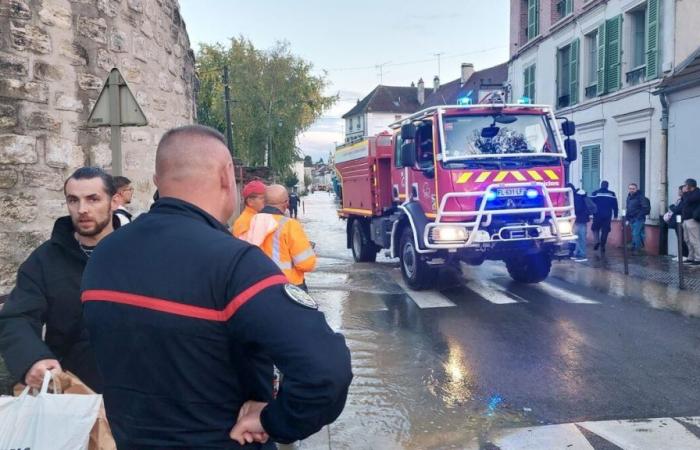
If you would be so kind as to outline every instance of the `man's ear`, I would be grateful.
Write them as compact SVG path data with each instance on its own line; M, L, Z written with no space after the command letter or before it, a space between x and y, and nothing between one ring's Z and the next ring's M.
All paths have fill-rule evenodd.
M120 203L121 194L117 193L118 194L113 195L111 199L110 206L110 211L112 212L116 211Z

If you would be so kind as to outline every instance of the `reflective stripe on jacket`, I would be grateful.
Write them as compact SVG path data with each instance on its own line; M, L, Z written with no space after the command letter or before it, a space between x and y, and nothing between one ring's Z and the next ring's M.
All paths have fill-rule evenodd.
M279 214L259 213L251 221L250 229L263 229L270 230L260 247L284 273L292 284L299 285L304 282L304 273L312 271L315 267L316 261L316 255L301 225L297 220ZM276 221L277 227L267 226L268 221ZM251 236L254 241L260 242L259 239L255 239Z

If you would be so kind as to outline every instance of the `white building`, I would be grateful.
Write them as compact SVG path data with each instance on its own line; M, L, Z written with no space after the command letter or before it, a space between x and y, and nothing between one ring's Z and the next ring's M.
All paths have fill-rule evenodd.
M554 105L557 114L576 122L580 152L578 160L572 164L571 181L590 192L598 187L600 180L608 180L612 190L616 191L623 209L629 183L637 183L651 201L652 211L647 224L647 250L654 253L658 248L658 218L665 210L668 203L665 154L662 136L662 106L659 97L653 94L664 75L672 71L675 64L675 23L679 7L694 2L687 13L700 19L700 9L698 0L511 0L511 59L509 65L509 80L514 97L529 97L534 103Z

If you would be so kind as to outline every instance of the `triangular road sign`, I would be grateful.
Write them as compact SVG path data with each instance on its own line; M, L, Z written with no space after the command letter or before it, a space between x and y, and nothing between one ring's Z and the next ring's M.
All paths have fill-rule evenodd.
M118 69L113 68L110 73L98 98L88 118L87 125L91 127L114 126L145 126L148 122L142 110Z

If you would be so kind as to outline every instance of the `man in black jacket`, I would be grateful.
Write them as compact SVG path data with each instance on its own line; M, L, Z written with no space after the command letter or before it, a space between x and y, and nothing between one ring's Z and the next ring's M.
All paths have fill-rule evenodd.
M618 202L615 193L609 190L609 183L605 180L601 182L600 189L593 192L592 199L597 208L591 228L596 236L596 241L595 250L600 249L601 253L605 254L607 239L611 229L611 220L618 217Z
M645 221L646 217L650 212L650 202L639 189L637 184L631 183L628 187L628 195L626 205L626 218L630 223L632 231L632 251L640 251L644 247L645 233Z
M46 370L68 370L74 373L92 389L101 393L102 383L86 331L82 323L82 309L80 299L80 285L83 271L90 255L98 242L112 231L112 212L117 207L114 195L116 191L111 176L98 168L84 167L74 172L65 182L64 189L69 215L58 219L55 223L51 238L35 250L19 268L16 285L0 313L0 351L12 376L17 380L33 387L40 387ZM41 339L42 325L46 325L45 340Z
M689 251L687 264L694 265L700 265L700 189L697 188L697 180L690 178L685 182L686 191L683 195L682 200L682 212L684 239L688 246Z

